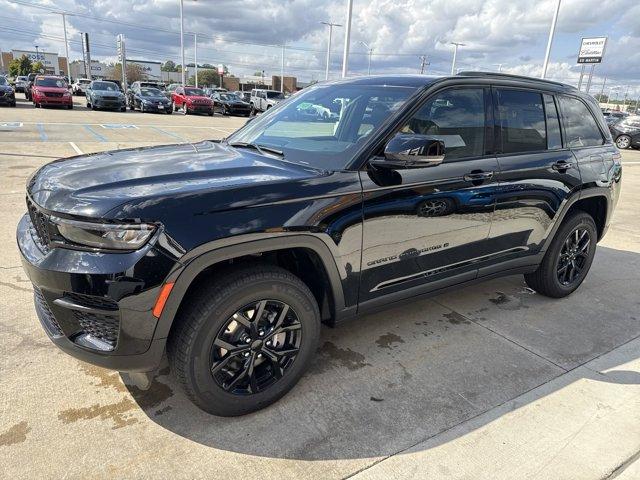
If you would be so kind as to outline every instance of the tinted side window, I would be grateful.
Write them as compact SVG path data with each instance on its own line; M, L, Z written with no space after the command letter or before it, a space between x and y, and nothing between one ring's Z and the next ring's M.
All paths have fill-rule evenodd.
M498 123L502 140L502 153L511 153L546 150L547 146L546 126L542 95L536 92L501 89L497 90L498 98Z
M562 144L558 112L552 95L544 94L543 97L544 98L545 114L547 125L547 141L549 149L562 149Z
M561 96L559 98L566 138L566 147L585 147L602 145L604 140L595 120L586 105L576 98Z
M464 89L452 89L441 92L430 98L410 120L400 129L404 133L414 133L428 136L435 139L442 140L445 144L445 160L451 160L484 155L484 139L485 113L483 88L466 88Z

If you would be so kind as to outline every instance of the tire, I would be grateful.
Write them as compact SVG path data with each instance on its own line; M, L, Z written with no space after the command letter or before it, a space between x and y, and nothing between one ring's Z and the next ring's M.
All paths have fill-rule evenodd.
M318 306L310 290L301 280L284 269L274 266L256 264L233 271L195 294L177 318L169 339L167 349L171 370L188 397L202 410L217 416L234 416L246 414L268 406L284 396L297 382L309 366L317 347L320 331L320 316ZM265 329L263 350L255 346L258 340L247 337L248 328L232 320L239 311L252 311L257 316L257 308L252 307L262 301L269 302L262 312L273 311L275 319ZM277 358L286 365L277 369L282 376L278 377L273 375L265 377L265 373L273 372L274 365L268 357L278 350L271 345L267 350L271 338L276 338L283 334L286 339L297 338L298 351L292 359L289 354ZM291 318L297 318L296 330L269 338L269 326L276 324L281 313L275 313L280 302L288 305L286 325L290 325ZM214 340L227 335L237 336L235 340L245 351L229 357L213 344ZM235 361L239 372L247 371L248 365L254 365L255 382L257 393L253 392L246 376L228 371ZM267 378L271 382L262 391L257 384ZM211 372L212 365L224 365L215 374ZM244 337L237 337L238 327ZM237 388L248 388L243 392L237 392ZM252 334L257 336L259 332L254 329ZM234 325L234 330L229 330L229 325ZM246 383L247 387L237 387ZM251 317L248 312L244 318ZM245 310L250 305L252 310ZM255 325L252 320L248 325Z
M566 218L556 233L541 263L535 272L523 275L527 285L542 295L554 298L560 298L568 296L580 286L587 274L594 258L598 236L596 225L592 217L583 211L576 211ZM583 231L587 232L589 238L580 240L579 245L584 245L588 239L587 247L579 246L578 250L582 252L578 255L574 254L571 261L566 261L567 256L562 255L565 251L565 244L569 241L569 245L574 241L576 230L581 237ZM564 283L560 279L561 275L566 276L579 267L580 271L572 281ZM566 266L562 273L562 264Z
M617 137L615 141L616 145L619 149L626 149L630 147L631 145L631 137L627 135L621 135Z
M68 105L67 108L68 109L70 110L73 109L73 105L71 104L72 105Z

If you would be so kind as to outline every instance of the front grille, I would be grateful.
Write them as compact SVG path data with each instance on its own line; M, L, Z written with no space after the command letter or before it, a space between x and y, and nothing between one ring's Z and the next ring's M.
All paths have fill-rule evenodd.
M114 101L118 100L118 97L104 96L103 98L102 96L102 100L113 101Z
M62 329L50 309L45 298L40 289L34 286L34 297L37 313L45 328L50 335L54 337L59 337L63 335Z
M119 330L119 317L116 315L103 315L73 310L73 314L81 330L85 333L104 342L108 343L113 348L117 342Z
M46 97L56 97L54 98L62 97L63 95L62 93L52 92L46 92L44 93Z
M91 308L103 310L111 310L116 311L118 310L118 306L117 302L107 298L81 294L76 293L66 292L63 297L63 298L75 303Z
M45 214L27 197L27 205L28 211L35 234L34 239L44 251L48 251L50 242L49 227L49 216Z

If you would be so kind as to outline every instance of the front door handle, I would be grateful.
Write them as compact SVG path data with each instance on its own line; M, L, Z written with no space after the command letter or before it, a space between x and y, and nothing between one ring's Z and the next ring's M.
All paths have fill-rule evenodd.
M558 171L562 172L567 170L573 167L573 163L564 161L559 161L552 164L552 169Z
M484 181L492 178L495 172L479 172L475 171L465 174L463 177L464 181L476 183L481 183Z

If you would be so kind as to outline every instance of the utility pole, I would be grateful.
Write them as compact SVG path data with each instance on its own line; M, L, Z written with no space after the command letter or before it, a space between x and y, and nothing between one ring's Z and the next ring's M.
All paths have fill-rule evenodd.
M183 0L179 0L180 8L180 34L181 56L181 63L182 61L181 70L181 83L184 88L185 85L185 74L186 66L185 61L184 38L184 27L183 4Z
M342 78L346 78L348 71L348 62L350 43L350 38L352 18L353 0L347 0L347 18L345 32L345 37L343 57L342 74Z
M366 74L370 75L371 73L371 60L373 49L366 43L362 41L358 42L365 47L368 51L368 73Z
M465 46L466 44L458 42L450 42L450 44L454 45L454 51L453 55L451 71L451 75L455 75L455 68L457 53L459 45L460 46Z
M325 80L329 80L330 61L331 49L332 37L332 33L333 27L340 27L343 25L329 22L319 22L329 27L329 32L327 48L326 61Z
M601 103L603 96L606 83L607 79L607 77L605 77L602 85L599 98Z
M625 92L623 100L623 106L626 107L626 101L628 96L629 86L627 85L625 89Z
M549 33L548 41L546 49L544 61L542 71L541 77L543 80L546 76L550 55L552 45L558 17L559 12L561 3L561 0L557 0L557 3Z
M281 71L281 81L280 90L283 94L284 92L284 82L285 62L285 44L283 44L282 47Z
M64 36L65 48L66 61L67 69L67 75L69 83L70 85L71 83L71 77L69 57L68 41L67 36L66 20L66 16L65 12L60 12L62 16Z
M430 65L430 62L426 62L427 58L424 54L420 57L421 61L420 74L424 74L425 70L426 67Z
M194 33L194 54L195 74L195 83L196 89L198 86L198 71L197 50L197 33Z

